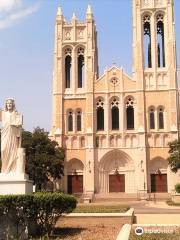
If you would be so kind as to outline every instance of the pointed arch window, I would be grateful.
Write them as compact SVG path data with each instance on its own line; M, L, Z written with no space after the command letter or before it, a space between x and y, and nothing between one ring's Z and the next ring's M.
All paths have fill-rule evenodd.
M65 88L70 88L71 86L71 77L72 73L70 72L72 72L71 68L72 64L72 55L71 57L72 52L70 48L66 48L65 51Z
M78 88L82 88L84 84L84 50L83 48L79 48L78 51Z
M82 115L80 110L79 112L78 110L77 115L77 131L81 131L82 125L82 116L80 115Z
M155 129L155 115L154 108L150 108L149 116L150 126L149 124L150 128L151 129Z
M111 112L112 126L112 130L118 130L119 128L119 102L117 98L114 98L112 102L111 103Z
M150 21L151 19L149 15L145 15L143 19L144 36L144 67L146 68L150 68L152 67L151 50L151 28Z
M72 111L69 111L68 114L68 131L73 131L73 115Z
M157 51L158 61L158 65L159 69L161 67L165 67L165 54L164 37L164 18L163 14L158 14L156 19L157 29Z
M129 97L127 101L126 102L126 120L127 130L131 130L134 129L134 102L133 98Z
M96 104L97 120L97 130L104 130L104 104L102 99L99 99Z
M163 108L159 108L158 116L159 120L158 118L159 122L159 129L164 129L164 113Z

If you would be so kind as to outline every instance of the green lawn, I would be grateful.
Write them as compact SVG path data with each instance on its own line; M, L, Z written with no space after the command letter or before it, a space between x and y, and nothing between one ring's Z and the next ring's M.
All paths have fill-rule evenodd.
M126 205L96 205L88 204L90 205L79 205L74 209L73 213L123 213L130 209L130 207Z
M176 203L170 200L166 201L166 203L170 206L180 206L180 203Z
M132 235L131 233L129 240L180 240L180 234L177 233L177 234L172 233L174 234L144 234L141 236L137 236L137 235L133 233Z

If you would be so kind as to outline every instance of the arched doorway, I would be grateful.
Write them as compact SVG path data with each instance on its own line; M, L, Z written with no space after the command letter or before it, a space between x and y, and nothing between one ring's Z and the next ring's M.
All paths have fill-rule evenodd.
M84 166L82 162L78 159L71 159L67 164L67 192L70 194L79 194L83 193L83 174Z
M130 156L123 152L119 150L112 150L104 155L101 159L99 163L99 187L98 192L101 193L123 192L135 192L136 185L135 180L135 176L134 165L133 161L130 157Z
M167 181L167 170L168 164L167 160L164 159L160 157L156 157L151 160L150 159L149 166L150 187L150 191L153 192L168 192Z

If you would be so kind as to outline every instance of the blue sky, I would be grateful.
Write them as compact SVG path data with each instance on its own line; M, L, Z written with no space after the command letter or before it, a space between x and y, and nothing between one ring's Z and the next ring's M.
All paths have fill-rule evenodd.
M51 114L52 108L51 103L53 60L54 38L54 30L55 18L58 4L61 4L65 18L69 21L72 16L73 11L81 22L85 17L86 9L89 2L92 6L94 15L96 22L98 34L99 64L101 74L107 66L108 67L115 63L119 66L123 66L124 70L131 75L132 53L132 25L131 0L37 0L0 0L0 108L4 108L4 102L6 98L11 97L15 99L18 111L23 113L24 117L24 129L31 130L37 126L44 128L49 131L51 124ZM180 64L180 14L178 14L180 10L180 0L175 0L176 31L177 51L178 67Z

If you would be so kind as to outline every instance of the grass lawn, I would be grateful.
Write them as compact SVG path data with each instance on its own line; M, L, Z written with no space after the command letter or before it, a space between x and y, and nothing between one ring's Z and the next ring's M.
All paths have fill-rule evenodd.
M88 205L80 204L74 209L73 213L123 213L130 209L130 207L126 205L96 205L90 204Z
M95 239L102 240L116 240L118 234L122 226L112 226L114 225L106 226L101 225L95 226L91 226L89 227L87 223L87 226L82 228L80 227L71 227L62 225L61 228L57 229L56 232L57 236L53 239L60 240L60 239L67 240L97 240Z
M137 236L134 232L132 235L131 233L129 240L180 240L180 234L176 233L178 234L172 233L174 234L144 234L140 236Z
M166 201L166 203L170 206L180 206L180 203L176 203L170 200Z

